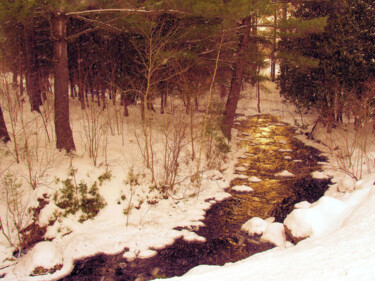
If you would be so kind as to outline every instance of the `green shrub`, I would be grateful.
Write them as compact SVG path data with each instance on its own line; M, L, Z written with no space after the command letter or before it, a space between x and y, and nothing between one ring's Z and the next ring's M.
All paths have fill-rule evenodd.
M77 185L74 183L72 178L68 178L60 183L62 183L63 187L60 191L55 193L53 198L57 206L63 210L58 213L58 216L62 216L65 217L70 214L75 214L79 211L82 211L83 214L80 216L79 221L81 223L87 220L95 217L100 210L106 206L104 198L100 195L96 180L89 189L86 183L82 181ZM100 185L104 180L99 179Z

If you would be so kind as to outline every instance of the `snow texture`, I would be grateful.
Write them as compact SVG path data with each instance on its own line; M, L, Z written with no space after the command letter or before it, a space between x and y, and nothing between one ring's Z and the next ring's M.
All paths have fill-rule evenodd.
M296 176L292 173L286 170L283 171L274 175L277 177L292 177Z
M254 189L246 185L235 185L237 186L233 186L232 189L233 190L239 192L252 192L253 190Z
M255 176L252 176L248 178L248 181L253 183L257 183L262 181L263 180Z

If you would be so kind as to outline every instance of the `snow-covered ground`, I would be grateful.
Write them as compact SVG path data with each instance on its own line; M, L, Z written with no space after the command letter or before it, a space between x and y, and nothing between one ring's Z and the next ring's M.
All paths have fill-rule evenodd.
M113 122L109 129L122 133L115 136L108 135L98 158L97 168L93 166L92 159L87 157L85 132L81 131L85 126L83 113L79 110L73 110L72 123L78 154L71 158L59 152L48 156L41 151L35 154L50 159L48 168L35 189L28 192L28 207L35 205L35 198L50 194L49 203L42 211L39 218L41 224L47 225L57 208L52 199L53 195L61 186L61 181L69 177L78 183L83 180L89 187L107 171L111 171L111 178L102 182L99 189L107 204L94 219L78 223L79 214L61 217L47 230L46 237L53 241L39 243L25 255L16 260L11 259L14 248L9 247L5 237L1 235L0 254L1 265L0 274L6 273L4 280L52 280L60 278L72 271L73 260L101 253L113 254L121 252L125 248L130 248L123 256L130 260L139 257L149 257L157 254L153 249L163 248L181 237L189 241L205 239L187 230L173 230L177 226L186 226L192 229L201 226L206 211L213 204L230 196L225 190L234 175L234 164L240 151L236 151L236 130L232 144L232 152L225 163L221 163L221 168L227 168L222 174L216 169L204 168L201 185L193 184L188 176L194 173L195 166L181 160L182 169L179 182L174 192L165 197L151 184L151 175L145 167L139 144L141 132L138 132L139 113L132 107L131 116L117 128ZM295 237L310 237L301 241L295 247L285 240L283 224L273 223L272 219L263 220L259 219L255 225L248 223L244 230L249 232L260 231L264 239L272 241L280 247L258 254L239 262L222 266L198 266L182 277L175 277L170 280L366 280L375 280L375 249L371 241L375 231L375 192L373 188L375 176L370 173L373 169L372 143L375 135L367 134L369 147L364 158L360 158L349 144L350 139L359 139L352 131L335 131L331 137L326 135L324 128L318 127L314 133L314 137L323 141L327 146L310 141L303 135L297 136L307 143L319 147L331 160L324 164L324 171L313 175L317 177L332 176L335 183L316 204L301 203L285 220L285 225ZM269 83L271 91L263 93L261 104L262 112L279 116L284 121L294 124L306 125L311 128L315 115L301 117L290 105L283 104L273 84ZM244 92L238 111L246 116L256 114L255 94L250 90ZM19 164L11 164L12 157L8 154L1 163L1 173L12 172L22 179L27 178L27 169ZM162 163L163 142L164 135L155 130L153 141L156 165ZM55 273L37 276L29 276L37 267L52 268L57 265L61 266ZM354 167L346 165L345 158L339 156L336 151L352 152L353 162L362 164ZM364 179L356 183L347 173ZM293 176L285 170L279 176ZM192 156L187 152L181 159L187 159ZM3 219L6 209L3 204L1 211ZM160 179L162 172L156 169L155 172ZM165 125L166 119L162 118L160 123ZM251 192L240 186L241 191ZM44 124L38 124L42 130ZM257 181L256 177L248 180Z
M320 149L330 159L329 163L324 163L325 172L315 172L313 177L320 178L331 176L334 183L322 198L313 204L302 202L296 205L296 209L285 219L284 224L295 237L309 237L292 246L288 243L283 244L279 247L254 255L244 260L234 263L229 263L223 266L216 266L202 265L192 269L185 276L166 279L187 281L200 280L234 280L239 281L264 280L315 280L375 280L375 247L373 247L373 238L375 234L375 176L373 166L373 162L375 158L374 135L369 129L366 138L368 145L365 158L360 156L361 152L354 149L353 139L359 139L359 133L352 130L344 131L338 129L328 136L325 128L319 127L314 133L314 138L322 141L323 145L308 140L302 135L297 137L306 143ZM268 95L262 103L263 113L269 113L280 116L282 120L294 124L303 122L298 113L280 102L275 95ZM243 225L243 230L250 234L264 235L276 244L283 239L283 232L279 231L276 224L271 234L266 232L274 223L268 219L253 218ZM245 115L255 114L255 108L249 109L247 101L243 99L240 107ZM314 119L314 115L305 116L303 121L311 129ZM336 153L332 152L334 148L342 153L347 153L347 158L338 158ZM356 182L353 177L361 171L363 179ZM354 167L349 166L345 161L352 161Z

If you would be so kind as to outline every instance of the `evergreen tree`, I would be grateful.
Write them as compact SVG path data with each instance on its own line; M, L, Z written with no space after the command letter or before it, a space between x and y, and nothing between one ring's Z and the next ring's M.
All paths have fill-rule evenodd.
M225 108L224 117L221 126L222 131L225 137L229 140L231 139L231 131L238 103L246 69L247 67L251 70L254 84L257 71L257 64L254 58L258 50L257 45L259 44L259 40L256 35L257 16L262 17L272 14L271 1L256 1L252 2L246 1L224 1L228 9L228 13L232 18L237 20L241 19L242 21L239 32L238 45L235 56L235 60L231 82L230 90ZM253 54L253 59L249 61L249 54ZM255 34L250 34L252 30Z
M295 56L289 56L300 59L294 61L284 58L281 69L280 83L282 94L288 99L305 108L316 108L331 128L333 122L342 120L342 114L343 108L354 95L357 99L364 93L363 84L374 76L374 1L349 0L335 2L336 6L332 6L326 2L316 1L300 4L294 15L301 19L318 19L317 16L326 16L327 24L323 32L300 36L296 38L284 37L280 45L284 52ZM316 61L307 68L306 61ZM347 108L350 112L354 112L351 108ZM296 55L302 53L305 57Z

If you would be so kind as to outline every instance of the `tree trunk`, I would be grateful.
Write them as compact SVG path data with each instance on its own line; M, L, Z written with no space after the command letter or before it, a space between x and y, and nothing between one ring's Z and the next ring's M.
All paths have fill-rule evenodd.
M80 38L77 45L77 53L78 71L78 97L81 105L81 109L85 109L85 99L84 95L85 91L85 85L83 69L82 65L81 50L81 43Z
M36 111L40 114L40 105L42 105L41 92L38 75L39 71L38 66L35 50L36 50L35 43L35 36L34 31L32 27L32 20L29 20L24 26L25 45L26 61L26 76L27 92L29 96L31 107L31 111Z
M0 140L4 142L5 143L6 143L11 140L10 139L8 131L6 125L3 115L1 105L0 107Z
M68 58L67 53L66 31L67 19L65 15L58 12L52 17L52 23L54 42L54 54L56 62L54 72L54 77L55 81L54 85L54 89L55 101L54 99L55 117L56 147L61 150L63 149L69 152L76 149L75 148L72 131L70 126L69 109L69 95L68 91L69 83Z
M236 110L240 95L245 65L246 65L246 60L244 59L246 52L246 50L250 40L251 17L248 17L243 20L242 24L245 28L243 29L243 33L241 37L237 52L236 61L234 68L231 84L230 92L229 92L224 114L224 118L221 127L224 136L229 140L231 139L231 130L232 128Z

